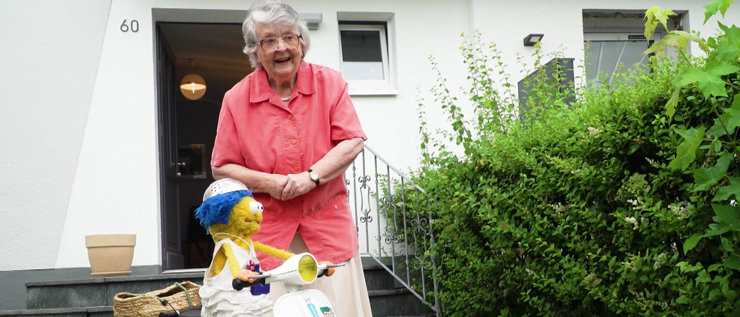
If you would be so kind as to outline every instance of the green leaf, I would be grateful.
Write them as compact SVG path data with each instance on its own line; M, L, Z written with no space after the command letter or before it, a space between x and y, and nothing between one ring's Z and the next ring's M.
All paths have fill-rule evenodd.
M689 302L689 298L684 295L682 295L676 299L676 303L681 304L688 304Z
M680 78L678 83L682 86L686 86L695 82L705 98L712 96L727 96L725 88L725 83L721 77L728 74L736 72L740 69L740 67L724 63L717 65L711 65L707 64L704 68L694 68L687 70Z
M727 27L720 23L718 23L720 27L726 34L720 36L714 41L715 46L713 51L708 54L706 65L735 64L740 56L740 46L737 44L740 43L740 28L733 25L732 27Z
M676 169L684 170L693 162L696 157L696 151L701 143L704 135L705 130L703 126L687 130L681 129L676 129L676 132L682 136L684 140L677 148L676 158L671 161L668 166L671 168Z
M713 185L726 176L727 170L732 159L732 154L726 153L720 157L715 165L710 167L697 169L693 172L695 184L694 191L701 191L709 189Z
M709 293L708 298L706 298L710 301L713 301L720 297L722 294L722 292L718 289L712 289Z
M688 253L691 249L693 249L704 236L700 234L694 234L685 241L683 245L683 250L684 254Z
M671 10L667 9L663 9L658 6L654 6L646 11L645 16L646 21L644 25L645 27L644 35L646 40L650 40L651 36L658 24L658 23L662 24L665 29L668 30L667 23L668 16L673 15L677 15Z
M721 227L726 227L732 231L736 231L740 232L740 210L737 206L727 205L719 205L713 204L712 207L718 219L717 224Z
M708 134L718 137L728 134L732 135L737 127L740 127L740 93L734 96L734 101L731 107L722 109L724 113L719 116L719 121L715 120L715 125L709 130L713 132L708 132Z
M719 201L725 201L733 197L736 199L740 198L740 177L728 177L729 181L729 185L718 188L717 195L716 193L715 197L711 200L716 202Z
M695 37L689 33L685 31L678 31L674 30L669 32L664 38L654 44L643 53L648 54L653 53L660 57L664 55L667 48L671 46L684 51L687 49L689 40L699 40Z
M679 98L680 90L680 88L675 88L669 100L666 104L666 115L670 118L668 119L672 118L675 113Z
M708 283L712 282L712 280L710 276L709 276L707 272L702 270L703 271L699 271L698 275L695 280L699 283Z
M705 9L705 19L703 23L706 23L711 16L715 14L719 10L723 17L727 10L730 4L734 2L734 0L716 0L711 2L704 5Z
M707 73L713 76L719 77L725 75L734 73L740 70L740 67L730 64L726 62L721 62L723 63L707 65Z
M732 133L732 131L727 131L725 128L730 115L728 114L723 114L713 120L713 124L711 128L706 131L706 134L715 137L713 138L718 138L728 134L726 132Z
M735 254L731 254L728 258L723 264L723 266L732 269L740 271L740 256L739 256Z

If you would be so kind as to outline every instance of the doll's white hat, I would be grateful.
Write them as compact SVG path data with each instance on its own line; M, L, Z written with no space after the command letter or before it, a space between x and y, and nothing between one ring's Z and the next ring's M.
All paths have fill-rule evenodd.
M239 181L231 178L224 178L211 183L204 193L203 198L204 203L208 199L214 196L226 193L245 190L249 190L246 185Z

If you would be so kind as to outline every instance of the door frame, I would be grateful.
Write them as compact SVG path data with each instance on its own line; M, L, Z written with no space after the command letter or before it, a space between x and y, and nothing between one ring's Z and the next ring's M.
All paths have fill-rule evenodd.
M159 155L158 161L159 165L159 179L160 223L161 230L160 237L161 267L162 271L179 270L183 268L172 258L178 256L170 250L180 249L181 238L180 227L176 225L172 228L170 224L179 224L181 219L169 219L171 215L176 215L180 208L177 184L173 185L172 179L177 177L178 152L177 135L177 121L175 101L177 91L175 74L174 55L162 37L158 27L160 23L172 22L181 23L230 23L241 24L247 12L246 10L192 9L171 8L173 9L152 8L152 26L154 41L154 50L156 82L158 143ZM172 241L172 235L178 237Z

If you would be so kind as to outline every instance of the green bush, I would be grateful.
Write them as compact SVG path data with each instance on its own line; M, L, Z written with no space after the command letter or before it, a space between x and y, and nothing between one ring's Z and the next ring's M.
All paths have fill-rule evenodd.
M740 314L738 294L740 261L740 209L735 206L740 194L737 135L740 124L740 28L720 26L725 33L707 40L673 30L668 38L699 41L709 56L702 59L690 59L680 50L683 60L653 59L648 72L627 72L615 83L573 93L546 81L533 82L529 101L537 101L537 114L515 121L508 77L502 77L503 93L490 88L496 74L504 74L494 46L482 47L476 35L466 39L463 50L473 88L466 93L476 108L476 121L467 122L442 78L432 92L450 118L451 131L439 133L428 132L424 122L421 126L424 165L413 179L434 198L433 223L436 242L432 251L441 261L437 275L442 287L437 294L446 316L562 316L661 315L684 316L719 316ZM670 11L653 8L647 15L659 23ZM727 8L721 0L708 5L708 15ZM568 93L578 96L571 104L562 101ZM460 146L458 151L445 147L448 140ZM653 50L657 52L668 42L660 42ZM423 100L419 117L424 118Z

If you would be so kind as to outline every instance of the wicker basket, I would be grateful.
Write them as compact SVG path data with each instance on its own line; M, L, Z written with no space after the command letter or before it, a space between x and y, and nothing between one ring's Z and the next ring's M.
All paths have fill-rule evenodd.
M135 294L124 292L118 293L114 296L113 307L114 316L158 317L161 312L170 312L183 310L191 308L197 308L201 306L201 300L199 294L200 285L187 281L180 283L176 283L166 288L145 293L146 294Z

